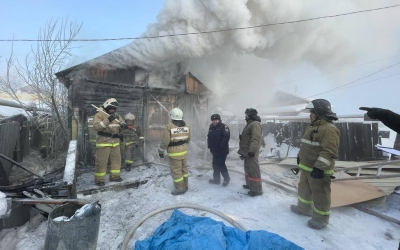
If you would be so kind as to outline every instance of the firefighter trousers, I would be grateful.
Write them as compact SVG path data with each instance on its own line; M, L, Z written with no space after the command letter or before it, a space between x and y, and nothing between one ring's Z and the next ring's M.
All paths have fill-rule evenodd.
M248 185L250 191L253 191L257 193L261 193L262 189L261 174L258 159L258 157L245 157L244 160L244 165L245 177L246 185Z
M182 159L178 159L170 158L170 169L175 189L178 192L185 192L188 187L188 175L187 162L186 157Z
M312 218L317 220L321 222L325 225L329 224L329 219L331 200L331 181L330 176L326 175L321 179L315 179L311 177L311 172L301 170L300 180L298 186L298 206L301 212L305 214L312 214Z
M110 160L111 165L110 174L110 178L109 176L110 181L118 179L120 177L121 159L120 147L119 145L115 147L100 147L96 148L95 169L95 183L103 182L105 181L107 165L108 165L108 161Z
M128 164L133 164L134 162L134 156L135 148L135 144L130 144L125 146L125 163Z

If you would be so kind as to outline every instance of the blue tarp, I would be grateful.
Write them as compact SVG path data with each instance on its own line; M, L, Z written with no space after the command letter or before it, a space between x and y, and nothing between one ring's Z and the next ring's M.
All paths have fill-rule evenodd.
M157 228L153 236L142 241L137 241L134 250L159 250L163 249L178 250L187 250L191 249L196 250L215 250L219 249L246 250L277 249L293 250L304 249L276 234L261 230L244 232L233 227L225 226L222 222L218 222L208 217L199 217L186 215L175 208L170 219Z

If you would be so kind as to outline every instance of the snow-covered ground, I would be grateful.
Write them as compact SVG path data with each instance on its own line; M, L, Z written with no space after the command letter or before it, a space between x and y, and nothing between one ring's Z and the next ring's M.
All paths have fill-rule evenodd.
M351 207L344 207L332 209L331 221L328 227L319 231L311 229L306 226L308 217L293 214L289 208L291 204L296 204L297 199L296 195L264 183L263 187L264 195L256 197L250 197L245 194L247 190L243 189L244 175L231 171L231 182L227 187L209 184L208 180L212 175L212 170L202 169L206 167L211 167L209 163L199 160L190 163L189 191L183 195L173 197L170 193L173 188L173 183L167 167L160 166L142 167L136 168L128 173L123 170L122 175L125 181L150 177L148 182L136 189L132 188L119 191L109 191L88 195L79 195L79 198L94 201L98 200L102 206L100 226L97 249L119 249L126 234L135 223L152 211L175 204L186 203L196 204L212 208L228 215L240 223L248 230L266 230L280 235L306 249L398 249L400 237L400 226L362 212ZM41 215L37 215L20 228L1 230L0 235L0 243L1 249L14 250L12 249L30 250L43 249L46 233L46 221ZM150 236L159 225L168 219L173 211L167 211L152 217L141 225L135 233L129 243L129 250L133 248L135 241L144 239ZM80 176L78 190L84 190L93 188L93 173L87 173ZM208 216L218 220L222 220L213 214L199 210L189 209L179 209L185 214L200 216ZM229 169L243 172L243 162L232 157L227 163ZM275 171L271 166L270 173L263 173L263 179L273 180L269 177ZM400 204L391 204L399 208Z

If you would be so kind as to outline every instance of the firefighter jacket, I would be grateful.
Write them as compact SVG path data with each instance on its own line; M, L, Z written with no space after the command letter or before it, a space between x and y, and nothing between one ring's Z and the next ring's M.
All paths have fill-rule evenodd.
M123 142L124 142L126 146L128 146L132 144L139 145L140 143L139 139L142 138L143 138L143 131L142 131L140 126L139 125L135 126L135 123L131 128L123 129L121 132L122 137L123 135Z
M311 172L314 166L324 171L324 173L328 175L332 175L335 162L336 157L337 159L340 139L340 132L334 125L331 121L325 120L317 120L307 127L305 132L301 140L301 144L299 154L300 161L299 168L306 171Z
M103 147L115 147L120 145L120 125L118 121L123 122L122 118L116 113L114 113L116 119L111 122L110 123L108 119L108 115L100 111L95 114L93 124L93 128L98 132L96 140L96 148Z
M229 154L229 144L230 134L229 127L226 125L220 122L215 126L212 124L210 125L209 130L207 137L208 147L213 155L214 156L225 156Z
M252 152L255 153L255 157L258 157L260 148L261 147L262 133L262 127L260 122L252 119L247 120L247 124L243 130L241 136L240 135L239 149L237 153L243 156L248 156L248 152Z
M175 159L185 159L186 157L189 141L190 143L190 129L188 125L183 121L177 121L181 124L178 126L173 123L168 124L165 130L163 135L162 140L158 148L159 154L163 154L166 149L169 157Z

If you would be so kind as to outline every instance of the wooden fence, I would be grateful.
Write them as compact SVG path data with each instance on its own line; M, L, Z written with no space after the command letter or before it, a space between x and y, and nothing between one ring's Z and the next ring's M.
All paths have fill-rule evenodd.
M340 138L339 155L338 160L345 161L362 161L382 157L382 152L375 149L374 145L379 144L380 140L378 134L378 123L365 124L361 123L339 122L334 124L340 130ZM294 147L300 147L300 140L306 129L310 123L308 122L296 122L280 123L268 122L262 124L263 128L263 136L267 136L269 134L273 134L277 145L284 143ZM246 124L230 124L231 138L237 140L239 135Z
M29 146L29 124L26 117L22 115L18 115L6 119L0 120L0 154L2 154L9 158L10 158L17 162L21 162L23 160L23 156L29 154L30 147ZM12 168L12 164L4 159L0 159L0 186L6 186L10 185L9 177L11 173Z

